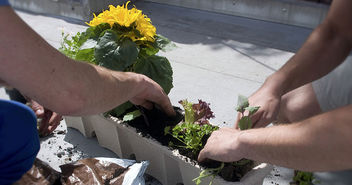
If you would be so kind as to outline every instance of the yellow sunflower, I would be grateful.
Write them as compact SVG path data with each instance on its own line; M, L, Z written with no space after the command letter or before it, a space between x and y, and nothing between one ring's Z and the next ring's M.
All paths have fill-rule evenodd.
M138 40L145 41L154 41L154 37L156 33L156 28L151 24L151 20L147 16L143 14L141 10L135 9L137 8L128 9L128 4L131 2L129 1L124 5L115 7L112 5L109 6L109 10L104 11L97 16L93 13L94 17L88 24L90 26L96 26L103 23L108 23L112 27L116 23L121 26L128 27L135 25L135 29L139 31L142 37L137 36L132 32L125 33L125 36L129 37L134 41Z

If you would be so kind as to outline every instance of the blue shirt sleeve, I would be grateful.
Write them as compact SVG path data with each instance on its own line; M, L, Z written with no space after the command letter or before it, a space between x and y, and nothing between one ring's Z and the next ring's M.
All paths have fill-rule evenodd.
M8 1L9 0L0 0L0 6L6 6L10 5Z

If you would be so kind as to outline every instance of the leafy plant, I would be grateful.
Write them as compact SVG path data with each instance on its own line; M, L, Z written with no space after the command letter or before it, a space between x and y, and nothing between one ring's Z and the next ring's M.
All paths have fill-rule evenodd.
M165 135L169 134L185 145L177 145L177 147L181 147L183 148L190 149L195 156L198 154L203 147L203 138L210 135L213 131L218 129L218 127L210 125L208 119L212 118L214 117L213 113L210 109L209 104L201 100L198 100L199 104L194 104L185 100L179 101L179 103L184 107L185 113L185 120L184 122L173 127L173 128L169 127L165 127L164 131ZM170 143L171 146L175 144Z
M252 128L253 125L252 124L250 117L252 115L258 111L260 107L258 106L253 107L249 106L248 98L242 95L239 95L238 98L238 104L236 110L236 111L240 112L242 117L241 118L239 121L238 125L240 129L240 130L244 130ZM245 115L245 112L248 112L248 115Z
M84 31L70 37L68 34L62 34L63 39L61 44L60 51L70 58L77 60L86 62L105 67L112 70L118 71L133 72L143 74L149 77L158 83L164 90L168 94L172 88L173 77L172 79L173 72L170 64L167 58L156 55L160 50L166 51L176 46L170 40L160 35L156 34L156 29L151 23L150 19L139 10L135 8L128 9L129 1L124 5L115 7L110 4L109 9L101 13L88 23L89 27ZM128 110L134 111L136 110L130 102L127 102L108 112L114 116L119 117L124 114ZM140 115L134 112L133 116L126 117L128 119Z
M319 183L319 181L315 179L314 174L311 172L305 172L297 170L295 170L294 173L295 174L293 178L293 182L289 183L291 184L298 185L313 185Z
M179 147L190 149L195 156L199 153L203 146L202 140L204 136L209 136L213 131L218 129L219 128L214 126L208 125L202 125L190 123L183 123L177 125L171 129L170 127L166 127L164 131L165 135L168 134L172 135L175 138L179 141L185 145L176 145ZM170 144L171 146L174 144Z
M217 174L219 174L222 169L224 168L225 164L226 163L221 163L221 165L217 168L209 168L202 171L201 170L200 176L192 180L195 181L196 185L199 185L201 183L201 179L211 176L212 178L209 185L211 185L213 181L213 180Z

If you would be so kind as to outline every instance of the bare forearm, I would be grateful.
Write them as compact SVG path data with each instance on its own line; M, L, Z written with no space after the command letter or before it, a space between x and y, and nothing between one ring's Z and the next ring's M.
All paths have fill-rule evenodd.
M338 1L333 1L327 16L323 23L315 29L301 48L282 68L267 79L266 83L271 84L272 87L282 95L296 88L320 78L328 73L341 63L343 62L351 50L352 46L352 2L348 0L340 0Z
M352 106L348 106L340 109L317 116L301 122L288 125L284 125L267 128L248 130L241 134L240 139L241 143L247 152L246 157L254 160L268 162L273 164L301 170L312 171L340 170L352 168L352 160L351 158L352 150L351 146L352 142L352 120L350 113L352 110Z
M296 88L320 78L325 75L331 71L343 61L347 57L349 53L351 48L350 43L346 42L345 38L341 37L332 30L329 25L325 25L323 24L316 29L311 35L299 51L272 77L276 81L279 77L283 82L281 88L283 89L282 94L284 94Z
M0 61L2 61L0 68L1 74L0 78L10 85L18 89L24 94L29 97L36 100L44 106L63 115L83 115L104 112L128 100L139 92L137 88L142 80L139 75L128 73L122 73L112 72L106 69L79 62L74 61L66 57L53 48L31 29L9 8L1 7L0 10L1 23L6 22L6 27L0 27L1 37L0 50L1 52ZM142 91L144 87L139 87Z

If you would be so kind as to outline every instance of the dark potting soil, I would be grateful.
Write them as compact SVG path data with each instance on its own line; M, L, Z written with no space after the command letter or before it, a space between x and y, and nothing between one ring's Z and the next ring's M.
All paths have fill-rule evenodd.
M156 108L149 110L142 108L138 109L142 112L143 116L139 116L139 117L127 123L131 126L137 129L137 132L141 133L144 137L152 137L158 141L164 146L168 146L169 142L175 140L172 136L164 134L164 128L168 126L174 126L181 122L184 118L182 110L178 107L174 107L174 109L176 113L176 115L172 117L167 116L164 112Z

